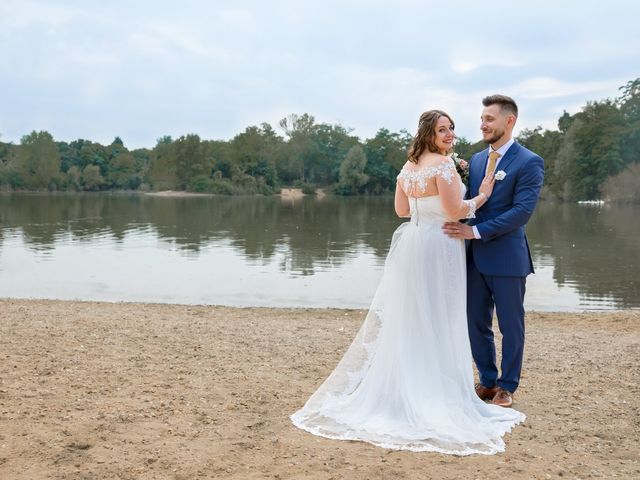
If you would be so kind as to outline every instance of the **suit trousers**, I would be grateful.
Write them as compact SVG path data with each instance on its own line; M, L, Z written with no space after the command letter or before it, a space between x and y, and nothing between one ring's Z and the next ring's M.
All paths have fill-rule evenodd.
M472 248L467 249L467 316L472 355L480 376L480 383L487 387L498 386L513 393L518 387L521 373L524 349L525 330L523 301L525 293L526 277L514 276L495 276L482 274L477 268L474 262ZM492 324L494 308L497 316L499 329L502 335L502 350L501 373L499 377L496 360L496 351Z

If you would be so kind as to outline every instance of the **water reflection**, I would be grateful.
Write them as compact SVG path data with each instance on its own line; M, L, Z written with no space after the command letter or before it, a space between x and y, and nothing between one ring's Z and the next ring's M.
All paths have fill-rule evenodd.
M67 287L65 298L95 298L90 292L104 292L100 299L246 304L366 306L379 276L392 232L400 222L393 214L393 198L306 197L296 203L275 197L164 197L116 194L14 194L0 196L0 296L61 296ZM528 233L538 274L529 280L529 308L547 310L572 310L588 308L640 308L639 285L635 270L640 265L639 224L633 220L634 207L599 207L542 203L528 226ZM64 282L45 277L49 268L52 276L66 275ZM127 275L113 271L130 269Z
M640 283L637 273L640 262L640 223L635 218L637 207L629 206L599 206L566 204L540 203L527 229L535 265L553 266L553 279L558 286L572 285L580 294L584 302L609 301L619 308L636 308L640 306Z
M77 240L94 240L108 235L117 243L129 232L151 227L160 239L169 241L182 250L196 252L213 241L227 239L250 261L269 260L281 246L288 246L291 255L282 270L312 275L319 265L340 265L354 248L360 244L373 250L377 256L385 256L391 232L400 224L389 209L389 201L385 198L346 198L326 197L319 201L312 197L306 197L294 203L275 197L165 197L133 195L20 195L0 196L0 219L4 230L9 228L21 229L29 246L37 250L50 249L61 235L70 233Z

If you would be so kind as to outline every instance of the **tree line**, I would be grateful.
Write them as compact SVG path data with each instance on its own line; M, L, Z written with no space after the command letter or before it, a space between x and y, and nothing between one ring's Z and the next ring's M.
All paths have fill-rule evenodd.
M395 187L395 178L404 163L412 137L405 129L395 133L383 128L372 138L361 140L349 129L337 124L318 123L313 116L306 114L293 114L279 121L279 133L268 123L250 127L230 140L206 140L195 134L187 134L176 139L166 136L159 139L153 148L127 149L119 136L108 146L82 139L70 142L56 141L47 131L33 132L23 137L19 145L0 142L0 188L7 190L94 191L113 190L131 190L148 191L175 190L219 194L274 194L284 186L298 187L311 194L319 186L343 195L363 194L376 195L392 192ZM571 115L566 112L558 119L558 130L528 129L521 132L516 140L544 157L546 165L544 195L570 201L604 198L615 200L640 202L640 77L623 85L619 98L588 102L579 113ZM464 159L487 147L481 142L472 143L464 138L458 138L455 151Z

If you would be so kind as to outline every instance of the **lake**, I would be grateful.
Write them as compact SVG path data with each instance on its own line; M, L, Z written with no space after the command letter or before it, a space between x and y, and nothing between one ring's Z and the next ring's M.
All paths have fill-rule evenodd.
M295 201L278 197L169 197L135 194L1 194L0 199L0 297L69 299L247 306L318 307L367 308L380 277L392 233L402 221L393 214L393 197L306 197ZM536 274L528 277L526 307L531 310L569 311L640 308L640 240L640 223L637 218L638 207L625 206L562 204L541 202L527 228Z

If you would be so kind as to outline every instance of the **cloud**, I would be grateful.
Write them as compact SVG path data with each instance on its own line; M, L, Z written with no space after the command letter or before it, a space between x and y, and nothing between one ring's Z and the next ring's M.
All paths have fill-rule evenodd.
M481 69L490 69L500 68L498 69L521 67L524 65L524 61L511 60L504 58L499 58L501 57L491 59L484 56L479 56L479 59L470 59L466 60L456 59L452 61L450 66L453 72L466 74Z
M82 10L69 6L30 1L28 0L4 0L0 5L0 23L4 35L8 35L12 32L36 26L47 31L57 31L74 21L83 16Z
M549 77L537 77L519 83L511 87L511 91L516 95L527 100L533 100L579 96L587 98L602 99L598 96L614 90L629 79L616 78L603 81L592 81L572 82L564 81Z
M285 114L306 112L325 122L340 122L362 137L373 136L378 128L414 130L419 114L428 107L449 110L456 120L458 132L471 139L477 138L481 97L499 91L516 96L523 112L520 126L551 125L557 121L557 111L617 94L617 88L638 75L640 34L634 23L640 12L640 4L609 0L606 9L599 3L586 0L579 6L544 0L535 6L515 4L497 14L493 9L471 1L458 1L444 9L436 2L403 0L391 5L383 1L329 2L185 1L179 4L166 1L109 2L6 0L0 3L0 91L3 96L0 125L3 140L15 140L35 128L49 130L57 139L70 140L81 137L109 143L118 134L130 146L151 146L160 135L195 133L214 138L230 138L249 125L266 121L275 125ZM615 35L594 35L596 19L599 31L615 31Z

